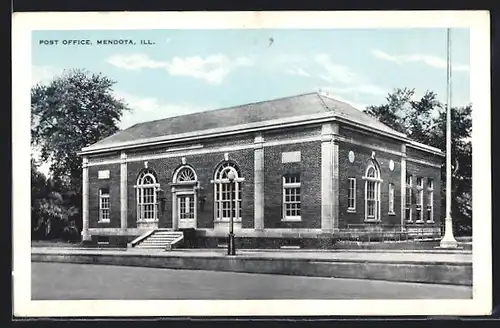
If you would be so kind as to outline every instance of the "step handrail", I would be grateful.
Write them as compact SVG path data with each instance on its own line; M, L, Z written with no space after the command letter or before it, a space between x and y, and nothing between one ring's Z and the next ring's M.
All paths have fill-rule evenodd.
M168 244L165 246L165 250L172 250L173 246L184 238L184 234L183 233L181 234L176 238Z
M130 248L135 246L139 243L153 234L157 229L156 228L146 232L135 239L128 244L129 249Z

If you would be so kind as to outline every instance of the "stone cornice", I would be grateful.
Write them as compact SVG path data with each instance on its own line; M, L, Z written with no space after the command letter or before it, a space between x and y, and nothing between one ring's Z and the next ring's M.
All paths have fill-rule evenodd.
M297 116L292 118L272 120L267 121L233 126L229 127L198 131L180 134L157 137L118 143L108 145L84 147L77 155L96 154L128 149L161 145L175 143L197 141L204 139L248 133L257 132L262 132L268 130L310 125L313 124L333 122L341 122L349 126L357 128L361 130L370 132L396 140L402 141L407 143L414 148L440 155L443 153L438 149L410 140L403 133L394 133L381 130L360 123L338 115L333 112L319 113L321 114Z

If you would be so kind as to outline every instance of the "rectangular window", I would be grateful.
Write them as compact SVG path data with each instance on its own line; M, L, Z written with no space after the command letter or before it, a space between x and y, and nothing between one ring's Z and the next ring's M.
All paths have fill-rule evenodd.
M367 215L368 219L375 219L376 204L377 199L376 198L376 185L375 181L367 181L367 190L366 188L367 195L366 193L367 201Z
M156 201L155 205L156 209L156 218L157 220L160 216L160 206L159 202L160 198L160 191L157 189L156 188L155 194L156 198L155 196Z
M428 195L427 206L427 222L431 223L434 222L433 217L433 181L432 179L428 179L427 182L427 190Z
M284 215L283 220L300 221L301 219L300 208L301 210L301 190L300 175L288 175L283 177L283 211Z
M144 188L143 190L142 188L143 196L143 218L147 220L154 220L156 211L155 192L154 188Z
M138 205L138 211L139 221L154 221L158 219L159 215L159 206L158 202L159 194L158 190L154 187L142 187L137 189Z
M348 195L348 211L351 212L355 212L356 210L356 179L354 178L349 178Z
M109 222L110 220L110 200L109 189L105 188L99 190L99 222Z
M417 179L417 193L416 212L417 222L423 222L423 195L424 197L423 190L423 180L420 176Z
M408 177L407 175L406 186L406 190L405 209L405 217L408 222L412 222L412 212L411 208L412 200L412 177L410 174Z
M180 213L179 217L181 220L188 219L193 219L194 217L195 212L194 205L194 198L192 195L186 196L182 196L182 195L178 197L179 201L179 209Z
M395 214L394 209L394 185L393 183L389 183L389 211L388 209L389 214Z

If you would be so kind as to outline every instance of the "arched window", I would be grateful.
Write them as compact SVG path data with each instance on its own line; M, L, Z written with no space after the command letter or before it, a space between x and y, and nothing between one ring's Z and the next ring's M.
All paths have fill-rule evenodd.
M380 172L377 164L373 161L371 161L366 170L365 175L363 178L365 181L365 221L376 221L380 220L380 183L381 181L380 176Z
M174 175L173 180L174 183L180 183L178 184L195 182L197 181L197 177L195 172L194 169L189 166L183 166L178 169Z
M235 163L231 162L225 162L217 167L214 177L214 190L215 216L216 220L229 220L232 214L233 219L240 220L241 196L241 182L244 180L241 176L241 172ZM231 202L231 193L230 182L228 178L229 172L233 172L235 176L232 193L232 205Z
M158 197L159 185L156 173L150 169L144 169L139 175L137 181L136 187L137 201L137 221L142 222L153 222L158 220L159 214Z

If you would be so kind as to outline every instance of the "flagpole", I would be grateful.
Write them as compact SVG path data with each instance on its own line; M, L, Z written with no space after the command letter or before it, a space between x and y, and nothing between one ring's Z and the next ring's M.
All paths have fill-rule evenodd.
M451 200L452 195L451 190L452 185L451 164L451 98L451 71L452 73L451 64L451 37L450 39L451 31L449 27L447 30L447 104L446 127L446 198L445 233L441 241L440 246L442 248L457 248L458 244L454 236L453 231L451 207Z

